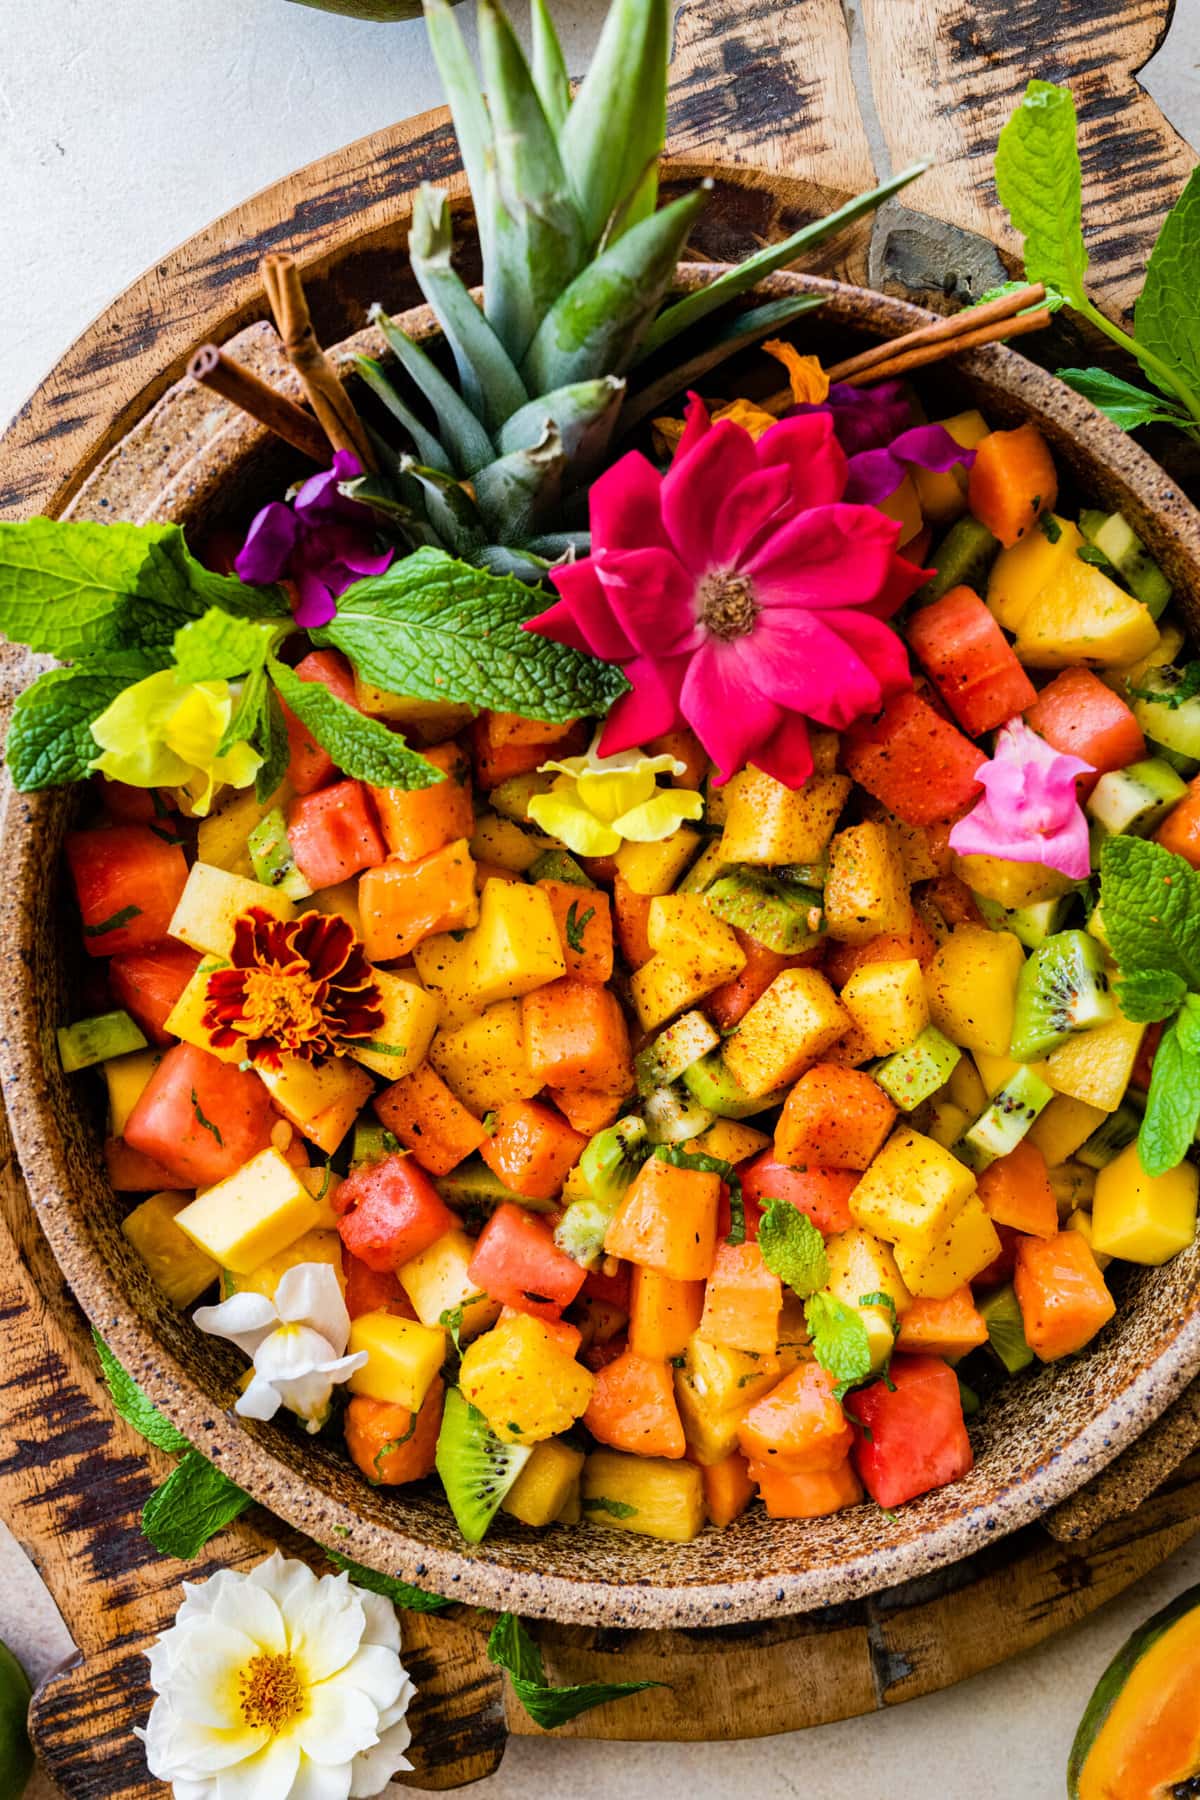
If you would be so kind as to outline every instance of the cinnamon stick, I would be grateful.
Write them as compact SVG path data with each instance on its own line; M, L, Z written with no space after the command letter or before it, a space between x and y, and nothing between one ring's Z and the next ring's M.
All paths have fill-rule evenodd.
M331 446L318 423L299 406L248 369L229 358L216 345L206 344L196 351L186 371L195 380L239 408L283 440L322 467L327 466L331 458Z
M269 304L286 354L301 381L316 417L334 449L353 452L364 470L373 471L378 465L369 437L335 369L315 336L299 270L290 255L273 253L262 260L261 270Z
M858 374L893 361L896 354L920 346L964 338L999 320L1007 320L1045 299L1045 288L1040 282L977 307L973 307L870 348L830 368L827 372L830 382L843 382Z
M1043 329L1051 323L1052 315L1048 308L1013 319L1002 320L973 331L908 349L902 349L906 339L892 340L892 358L871 368L841 379L851 386L861 386L871 382L890 379L964 351Z

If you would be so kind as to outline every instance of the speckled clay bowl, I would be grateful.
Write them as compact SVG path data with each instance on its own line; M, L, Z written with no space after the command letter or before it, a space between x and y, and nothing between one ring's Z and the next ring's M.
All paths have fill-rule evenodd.
M581 1623L667 1627L757 1619L846 1601L948 1564L1013 1530L1073 1492L1144 1430L1200 1368L1200 1246L1161 1269L1132 1273L1116 1320L1084 1356L1010 1383L972 1423L976 1463L968 1478L904 1507L894 1519L870 1504L816 1522L773 1522L756 1508L731 1528L678 1547L595 1526L529 1531L500 1515L483 1545L465 1547L435 1482L413 1492L369 1488L335 1444L315 1443L286 1426L242 1423L229 1411L242 1361L231 1349L203 1335L161 1298L118 1228L125 1207L109 1192L99 1153L99 1120L86 1110L91 1083L62 1077L53 1045L77 953L76 928L65 908L57 851L72 801L52 795L10 798L5 824L0 1068L18 1151L45 1233L77 1298L128 1369L195 1444L260 1502L316 1540L369 1565L464 1601ZM1072 498L1123 510L1166 570L1192 623L1200 625L1200 517L1148 456L1074 394L1016 353L993 347L936 372L927 385L936 404L979 403L998 424L1032 419L1048 437ZM76 517L175 518L191 528L239 522L293 467L260 432L198 388L174 388L93 475L73 506ZM792 275L763 284L774 296L806 289L827 295L827 305L798 327L798 338L831 361L877 336L893 336L930 319L915 308L860 290ZM234 348L275 379L281 373L266 328L252 327ZM427 336L430 317L417 313L406 323ZM689 283L706 277L694 267L681 272Z

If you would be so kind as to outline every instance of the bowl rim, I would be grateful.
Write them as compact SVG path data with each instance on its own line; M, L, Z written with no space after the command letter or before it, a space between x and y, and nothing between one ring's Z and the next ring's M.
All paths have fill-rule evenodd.
M1032 1474L917 1537L885 1543L835 1564L709 1580L678 1580L618 1582L521 1569L489 1560L487 1544L449 1548L428 1544L403 1520L386 1525L364 1518L317 1483L303 1480L273 1449L274 1427L249 1426L202 1391L142 1314L129 1308L109 1265L92 1250L88 1233L74 1228L66 1142L54 1119L47 1059L51 1053L31 979L38 909L46 891L44 844L53 833L64 801L53 793L17 794L6 771L0 837L8 856L0 902L0 937L9 952L0 964L0 1075L16 1150L42 1230L76 1300L135 1380L194 1443L260 1502L319 1543L352 1548L355 1559L463 1602L580 1624L697 1627L806 1612L879 1592L963 1558L1021 1527L1073 1492L1141 1434L1200 1369L1200 1303L1193 1308L1161 1351ZM1032 405L1020 391L1031 378L1040 390L1035 408L1089 443L1107 464L1124 464L1124 479L1154 490L1156 506L1183 507L1182 521L1163 528L1183 538L1183 552L1200 570L1200 516L1152 458L1078 395L1015 351L996 344L957 359L967 378L1001 382L1017 406ZM754 293L821 292L838 322L875 332L905 332L938 316L909 303L844 283L796 274L770 277ZM700 285L721 265L683 265L680 286ZM417 324L431 315L422 307L402 317Z

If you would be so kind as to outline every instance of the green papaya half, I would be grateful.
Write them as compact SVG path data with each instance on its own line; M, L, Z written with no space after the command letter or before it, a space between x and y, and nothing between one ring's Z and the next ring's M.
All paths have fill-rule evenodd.
M1102 1675L1079 1726L1068 1763L1068 1790L1071 1800L1189 1800L1200 1795L1200 1586L1188 1589L1134 1632Z

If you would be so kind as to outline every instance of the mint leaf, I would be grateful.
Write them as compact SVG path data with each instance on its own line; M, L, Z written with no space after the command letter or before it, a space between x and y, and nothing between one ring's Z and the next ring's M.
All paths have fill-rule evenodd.
M442 781L445 774L408 747L403 736L344 702L322 683L306 681L285 665L272 658L268 666L270 678L287 705L347 776L380 787L393 787L409 790L426 788Z
M255 777L255 794L261 805L276 792L288 769L291 753L286 721L277 692L268 684L265 671L255 671L247 680L261 683L262 695L258 728L252 741L265 759Z
M258 621L238 618L216 607L210 607L202 617L181 628L175 635L173 647L176 670L181 681L232 680L263 665L281 638L293 629L290 620Z
M572 902L568 909L565 921L565 932L569 948L581 955L585 949L584 935L587 925L595 915L595 907L589 907L582 915L578 917L578 902Z
M1013 279L997 285L987 290L971 303L972 307L977 307L1021 292L1031 284L1028 279L1017 280ZM1066 304L1066 297L1048 285L1044 298L1022 309L1021 316L1034 311L1047 310L1053 312L1059 310Z
M1200 995L1191 994L1184 999L1175 1023L1175 1027L1181 1047L1186 1054L1193 1057L1200 1057Z
M439 1315L438 1322L450 1335L456 1352L461 1356L462 1352L460 1337L467 1307L484 1298L484 1293L480 1291L465 1297L460 1303L442 1311ZM485 1115L485 1126L488 1118L495 1115ZM371 1046L377 1052L377 1046Z
M829 1268L822 1235L808 1216L792 1203L781 1199L769 1199L758 1228L758 1242L767 1268L778 1276L802 1298L807 1298L825 1286L829 1278Z
M583 1500L581 1504L582 1511L590 1513L598 1513L621 1519L637 1516L639 1509L632 1504L604 1496L593 1496ZM679 1358L681 1364L686 1360Z
M347 1573L354 1584L393 1602L397 1606L416 1612L430 1612L442 1610L454 1604L451 1600L432 1594L398 1579L371 1569L344 1556L339 1552L326 1549L327 1558L338 1569Z
M363 679L396 694L468 703L554 722L604 712L629 686L617 668L521 629L544 608L545 596L508 576L493 575L427 547L394 563L381 575L357 583L339 598L337 618L312 635L314 642L343 649Z
M118 1414L144 1438L160 1450L175 1454L186 1452L190 1447L188 1440L153 1404L134 1380L127 1373L93 1327L92 1335L104 1380Z
M278 588L251 589L233 577L213 576L191 557L178 525L104 524L36 519L20 523L0 523L0 630L13 641L67 659L169 645L178 629L213 606L250 616L287 613L286 601Z
M1200 307L1197 302L1197 272L1200 268L1200 169L1194 170L1163 225L1147 264L1145 284L1135 306L1135 331L1138 344L1155 355L1189 387L1200 385Z
M1166 1019L1178 1010L1187 993L1186 985L1179 975L1170 970L1152 969L1134 969L1129 975L1121 978L1117 988L1117 997L1124 1016L1135 1023L1150 1023Z
M487 1647L488 1659L508 1673L515 1693L535 1723L543 1729L550 1730L597 1706L661 1684L644 1681L621 1683L589 1683L558 1687L547 1682L540 1649L517 1617L510 1613L502 1613L490 1635Z
M106 656L103 666L84 665L46 671L15 701L4 752L18 790L33 791L85 779L100 750L89 727L126 687L163 666L164 660L131 652Z
M1140 970L1164 971L1175 974L1188 990L1200 989L1200 880L1184 859L1151 842L1121 834L1105 841L1101 851L1101 905L1104 927L1123 978L1128 979Z
M816 1360L836 1378L835 1397L841 1399L850 1388L861 1382L870 1374L871 1362L869 1342L865 1326L859 1313L823 1290L812 1295L805 1303L805 1315Z
M1179 1164L1192 1146L1200 1113L1200 1055L1185 1046L1179 1024L1173 1021L1165 1030L1154 1058L1146 1109L1137 1139L1141 1166L1151 1177L1162 1175ZM1195 1026L1185 1033L1195 1043Z
M1058 378L1089 401L1124 431L1155 423L1188 424L1188 414L1158 395L1135 385L1099 367L1063 368L1057 371Z
M1083 279L1089 263L1081 228L1081 170L1076 138L1076 112L1070 89L1036 79L1029 81L1023 98L999 135L995 161L995 178L998 195L1023 239L1025 268L1029 282L1041 282L1077 307L1085 302Z
M205 1544L251 1504L251 1498L197 1451L189 1449L168 1479L152 1493L141 1514L142 1532L160 1553L188 1561L197 1556Z

